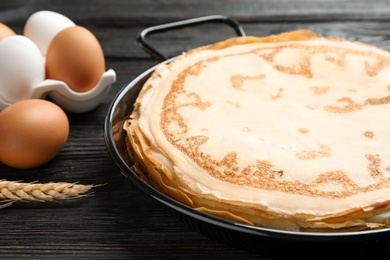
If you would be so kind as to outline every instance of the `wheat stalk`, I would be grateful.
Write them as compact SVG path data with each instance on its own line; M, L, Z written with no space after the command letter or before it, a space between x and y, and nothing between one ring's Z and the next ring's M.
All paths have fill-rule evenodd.
M74 183L58 182L52 182L43 184L39 183L26 183L15 181L0 180L0 201L2 200L3 204L0 205L0 208L8 206L14 202L23 200L28 201L49 201L76 198L87 195L86 194L89 190L95 186L93 185L83 185Z

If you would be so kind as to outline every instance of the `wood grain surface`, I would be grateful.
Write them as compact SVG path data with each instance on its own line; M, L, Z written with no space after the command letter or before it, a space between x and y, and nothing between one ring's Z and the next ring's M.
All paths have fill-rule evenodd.
M48 0L0 0L0 20L20 34L28 17L38 10L49 10L61 13L80 25L89 29L98 39L104 51L107 69L114 69L118 77L102 105L90 112L79 114L68 113L71 127L69 138L64 148L57 157L45 165L34 169L18 170L0 164L0 179L45 182L56 181L77 182L83 184L105 184L93 189L93 194L80 199L61 202L40 203L20 202L0 210L0 258L5 259L252 259L280 259L280 253L261 255L234 248L208 238L173 217L167 209L132 185L119 171L107 152L103 136L103 125L109 107L116 94L139 74L158 63L137 47L136 35L141 29L153 25L212 14L229 15L239 20L248 35L263 36L298 29L310 29L320 34L338 36L372 44L390 51L390 1L348 0L240 0L213 1L207 0L141 0L137 1L111 0L86 0L82 1ZM234 31L223 25L204 25L194 28L180 30L153 37L153 42L163 52L171 57L188 49L234 36ZM390 257L382 253L374 259ZM291 259L285 251L286 259Z

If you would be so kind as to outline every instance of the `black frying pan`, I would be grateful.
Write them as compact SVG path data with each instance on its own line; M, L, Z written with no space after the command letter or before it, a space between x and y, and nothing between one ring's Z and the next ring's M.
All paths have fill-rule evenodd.
M126 134L122 127L124 122L132 112L134 103L143 85L158 65L144 72L119 91L112 103L107 114L104 129L105 141L109 153L121 172L136 186L144 192L168 207L175 216L208 237L232 246L269 255L283 255L287 254L292 257L315 256L317 260L328 256L345 256L370 257L383 256L390 260L390 229L383 229L353 232L321 233L284 231L252 226L234 222L203 213L178 202L157 190L140 178L132 168L133 164L128 155L125 140ZM146 50L149 54L164 63L170 63L169 59L154 48L147 42L146 37L151 34L188 26L211 22L225 23L233 27L238 36L246 35L237 20L224 16L214 15L151 27L140 32L137 39L141 47Z

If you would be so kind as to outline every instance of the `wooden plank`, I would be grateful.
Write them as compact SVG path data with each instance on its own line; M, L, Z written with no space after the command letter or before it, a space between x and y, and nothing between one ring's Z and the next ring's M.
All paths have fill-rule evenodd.
M0 4L0 21L22 24L29 15L38 10L46 9L59 12L69 17L77 23L92 23L103 25L127 26L135 23L142 24L148 24L152 22L160 23L174 20L213 14L223 14L233 16L244 21L302 21L309 21L383 20L390 19L390 8L389 1L383 0L366 1L362 0L343 0L335 1L313 0L243 0L239 1L233 0L188 0L184 1L178 0L165 1L145 0L141 1L101 0L94 1L92 5L87 1L61 1L39 0L26 1L2 0ZM155 9L157 2L158 10Z

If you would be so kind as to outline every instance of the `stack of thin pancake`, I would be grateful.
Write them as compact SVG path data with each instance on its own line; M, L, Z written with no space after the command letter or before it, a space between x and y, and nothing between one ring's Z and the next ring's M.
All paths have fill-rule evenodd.
M124 125L128 137L127 141L140 175L169 196L200 211L238 222L259 226L284 230L327 231L345 231L382 228L390 225L390 88L390 53L369 45L332 37L321 37L310 31L295 31L265 38L239 37L195 49L181 55L167 65L160 65L143 87L130 118Z

